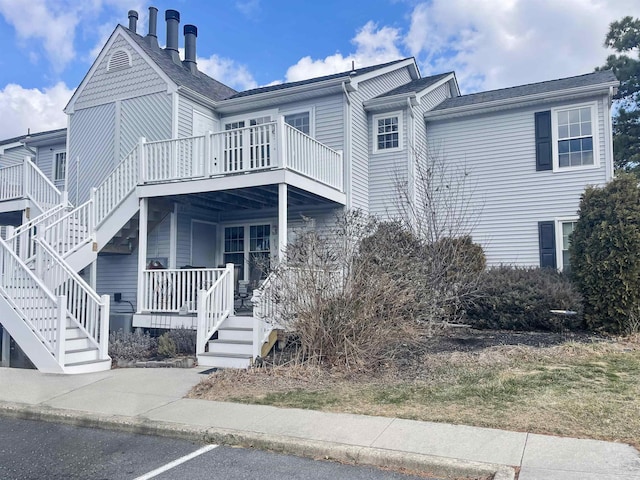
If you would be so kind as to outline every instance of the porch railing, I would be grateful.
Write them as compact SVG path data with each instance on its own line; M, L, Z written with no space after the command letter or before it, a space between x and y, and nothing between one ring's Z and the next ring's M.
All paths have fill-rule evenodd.
M234 264L227 264L223 272L208 290L200 290L198 297L197 336L196 354L200 354L206 352L206 345L209 340L220 327L223 321L233 313L234 305Z
M25 157L22 164L18 164L0 168L0 201L5 201L28 197L43 211L63 201L63 195L55 186L28 157Z
M187 178L192 179L281 168L288 168L341 191L343 190L343 164L342 155L284 122L281 118L279 121L207 134L203 136L148 142L144 143L143 153L141 157L141 182L175 181Z
M141 307L142 312L177 313L195 313L197 309L197 296L199 291L209 289L225 272L227 268L218 268L214 269L172 269L152 270L148 269L143 271L143 303Z
M268 339L270 334L274 329L278 323L280 316L279 306L275 299L277 287L276 282L278 277L274 273L270 273L259 288L254 290L252 299L254 324L253 327L253 357L254 359L261 355L262 346Z

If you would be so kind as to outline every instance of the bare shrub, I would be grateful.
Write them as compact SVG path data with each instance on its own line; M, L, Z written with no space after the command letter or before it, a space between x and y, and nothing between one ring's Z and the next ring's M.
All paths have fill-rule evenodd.
M119 330L109 335L109 354L113 360L125 360L129 361L142 360L154 356L157 346L157 340L153 338L147 333L142 333L137 330L132 333L125 332Z
M175 345L176 349L176 354L183 355L195 355L196 349L196 331L192 329L181 327L169 330L167 333L169 337Z
M304 362L359 369L374 368L393 357L395 348L415 337L417 325L413 318L415 295L412 282L389 270L388 265L379 262L378 248L362 248L364 239L372 237L378 226L378 222L358 212L349 212L338 217L335 226L322 235L315 231L303 232L289 245L285 261L274 270L274 300L278 304L281 325L298 335L300 344L299 353ZM381 238L377 246L388 252L394 252L398 247L393 236L383 237L388 240L385 245Z

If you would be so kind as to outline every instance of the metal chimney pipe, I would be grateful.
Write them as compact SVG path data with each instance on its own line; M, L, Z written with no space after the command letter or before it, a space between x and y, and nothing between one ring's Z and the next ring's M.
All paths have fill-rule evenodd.
M197 73L196 53L196 49L197 27L193 25L185 25L183 30L185 39L185 59L183 63L193 74Z
M179 38L178 40L179 31L180 13L175 10L166 10L165 16L167 31L166 42L166 46L165 50L169 52L173 58L174 62L179 63L180 61L178 46Z
M129 30L133 32L134 33L136 33L137 24L138 16L138 12L134 10L129 10L128 14L129 24Z
M151 6L149 9L148 32L148 37L152 37L157 39L157 18L158 8Z

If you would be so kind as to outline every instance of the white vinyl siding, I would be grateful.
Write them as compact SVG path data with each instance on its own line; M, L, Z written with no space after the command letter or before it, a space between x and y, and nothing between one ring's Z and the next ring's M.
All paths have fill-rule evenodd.
M372 118L372 144L374 153L401 150L403 147L403 142L404 120L402 112L398 111L389 113L374 115Z
M31 157L32 155L27 149L22 146L16 147L5 150L4 154L0 155L0 167L4 167L23 163L25 157Z
M604 161L599 168L571 169L557 173L550 171L536 171L534 113L543 109L538 106L441 121L430 121L427 125L429 154L438 155L452 168L464 168L468 173L471 199L469 217L471 221L473 239L483 245L489 266L498 264L539 265L538 222L575 215L585 185L603 185L607 179ZM597 131L600 156L604 159L604 114L606 107L600 98L597 102ZM554 104L547 108L571 106L564 104Z
M58 143L50 145L38 147L35 162L37 166L42 172L51 182L55 182L54 174L55 166L55 153L62 151L66 151L66 147L64 143ZM67 155L67 169L69 164L69 158Z

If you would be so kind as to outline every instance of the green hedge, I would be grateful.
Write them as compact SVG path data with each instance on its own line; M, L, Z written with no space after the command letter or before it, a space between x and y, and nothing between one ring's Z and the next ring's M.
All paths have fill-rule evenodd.
M556 331L583 329L581 296L568 277L552 269L513 267L502 266L487 270L482 276L478 298L468 308L466 314L468 323L479 328ZM566 315L552 314L550 310L560 310L575 311L576 315Z

